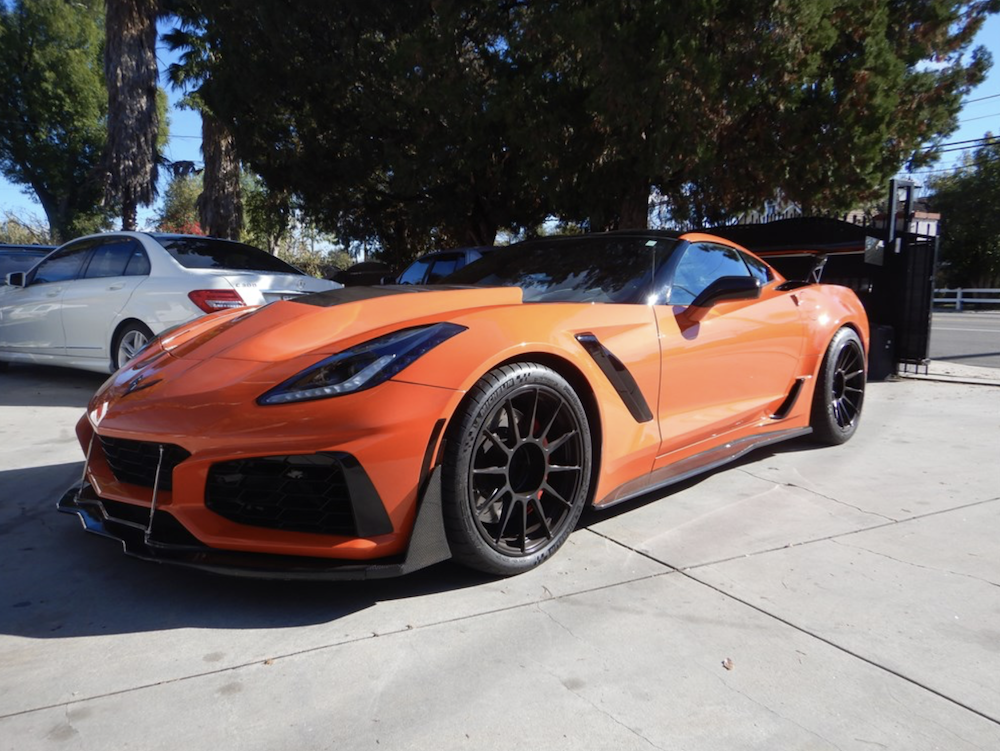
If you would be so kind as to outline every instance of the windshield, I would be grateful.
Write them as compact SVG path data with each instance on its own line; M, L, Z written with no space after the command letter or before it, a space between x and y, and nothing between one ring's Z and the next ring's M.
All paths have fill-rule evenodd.
M495 252L443 279L445 284L522 287L524 302L580 302L625 303L644 302L651 288L654 274L678 245L678 240L670 238L653 238L638 236L589 236L530 241Z
M302 275L302 272L278 258L260 249L240 243L212 238L159 235L153 235L154 239L167 250L169 254L183 266L189 269L215 269L249 271L267 273L278 273Z

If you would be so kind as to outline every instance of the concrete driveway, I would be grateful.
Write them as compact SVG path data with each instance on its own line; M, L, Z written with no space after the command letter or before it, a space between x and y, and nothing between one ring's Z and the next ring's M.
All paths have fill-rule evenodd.
M1000 749L1000 387L912 380L871 384L860 433L844 447L819 449L804 441L767 449L671 492L601 514L589 513L557 558L523 577L494 581L446 563L396 581L356 584L284 584L214 578L128 559L110 542L83 533L77 520L54 511L55 500L83 469L72 428L101 377L66 370L18 367L0 375L0 749L207 749L740 749L943 749Z

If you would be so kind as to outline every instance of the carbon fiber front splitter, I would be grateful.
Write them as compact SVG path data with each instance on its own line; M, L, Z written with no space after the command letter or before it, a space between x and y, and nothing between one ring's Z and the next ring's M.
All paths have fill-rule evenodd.
M126 555L149 561L200 570L215 574L261 579L346 581L389 578L403 575L448 559L451 555L445 533L441 510L441 487L440 468L436 468L428 477L406 553L399 557L360 563L354 561L221 550L206 546L196 540L166 511L157 510L147 522L115 516L87 483L71 487L56 505L60 512L76 514L88 532L120 541Z

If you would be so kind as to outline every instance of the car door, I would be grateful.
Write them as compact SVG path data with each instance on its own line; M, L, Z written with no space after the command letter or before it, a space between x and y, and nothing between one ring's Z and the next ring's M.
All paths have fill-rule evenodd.
M7 287L0 301L0 347L29 355L60 356L65 354L65 335L62 318L62 300L64 293L83 268L93 244L93 240L83 240L65 246L44 259L28 277L26 287Z
M795 380L804 343L804 323L795 294L777 289L766 266L756 259L724 245L704 242L689 244L674 262L666 302L655 307L662 357L659 414L661 444L657 465L669 463L673 454L704 442L717 442L721 436L769 418L787 396ZM691 302L716 279L727 276L755 276L764 283L758 299L726 300L714 304L700 320L692 319Z
M75 358L92 358L109 362L112 334L126 305L138 286L148 278L150 264L145 251L137 240L131 237L111 236L96 244L85 268L78 279L68 286L62 296L63 326L66 337L66 355Z

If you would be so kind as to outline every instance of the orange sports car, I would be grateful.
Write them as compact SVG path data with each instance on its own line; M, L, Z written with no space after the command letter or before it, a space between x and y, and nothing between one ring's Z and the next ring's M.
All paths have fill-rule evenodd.
M823 443L843 443L858 427L866 383L867 317L850 289L808 281L788 281L746 249L713 235L641 231L528 241L494 253L447 278L447 287L353 287L203 317L163 334L101 386L76 429L87 459L83 480L60 500L60 510L78 514L88 530L121 540L126 551L138 557L219 572L277 578L368 578L398 575L448 558L495 575L517 574L537 566L560 549L588 503L601 509L709 470L761 446L811 433Z

